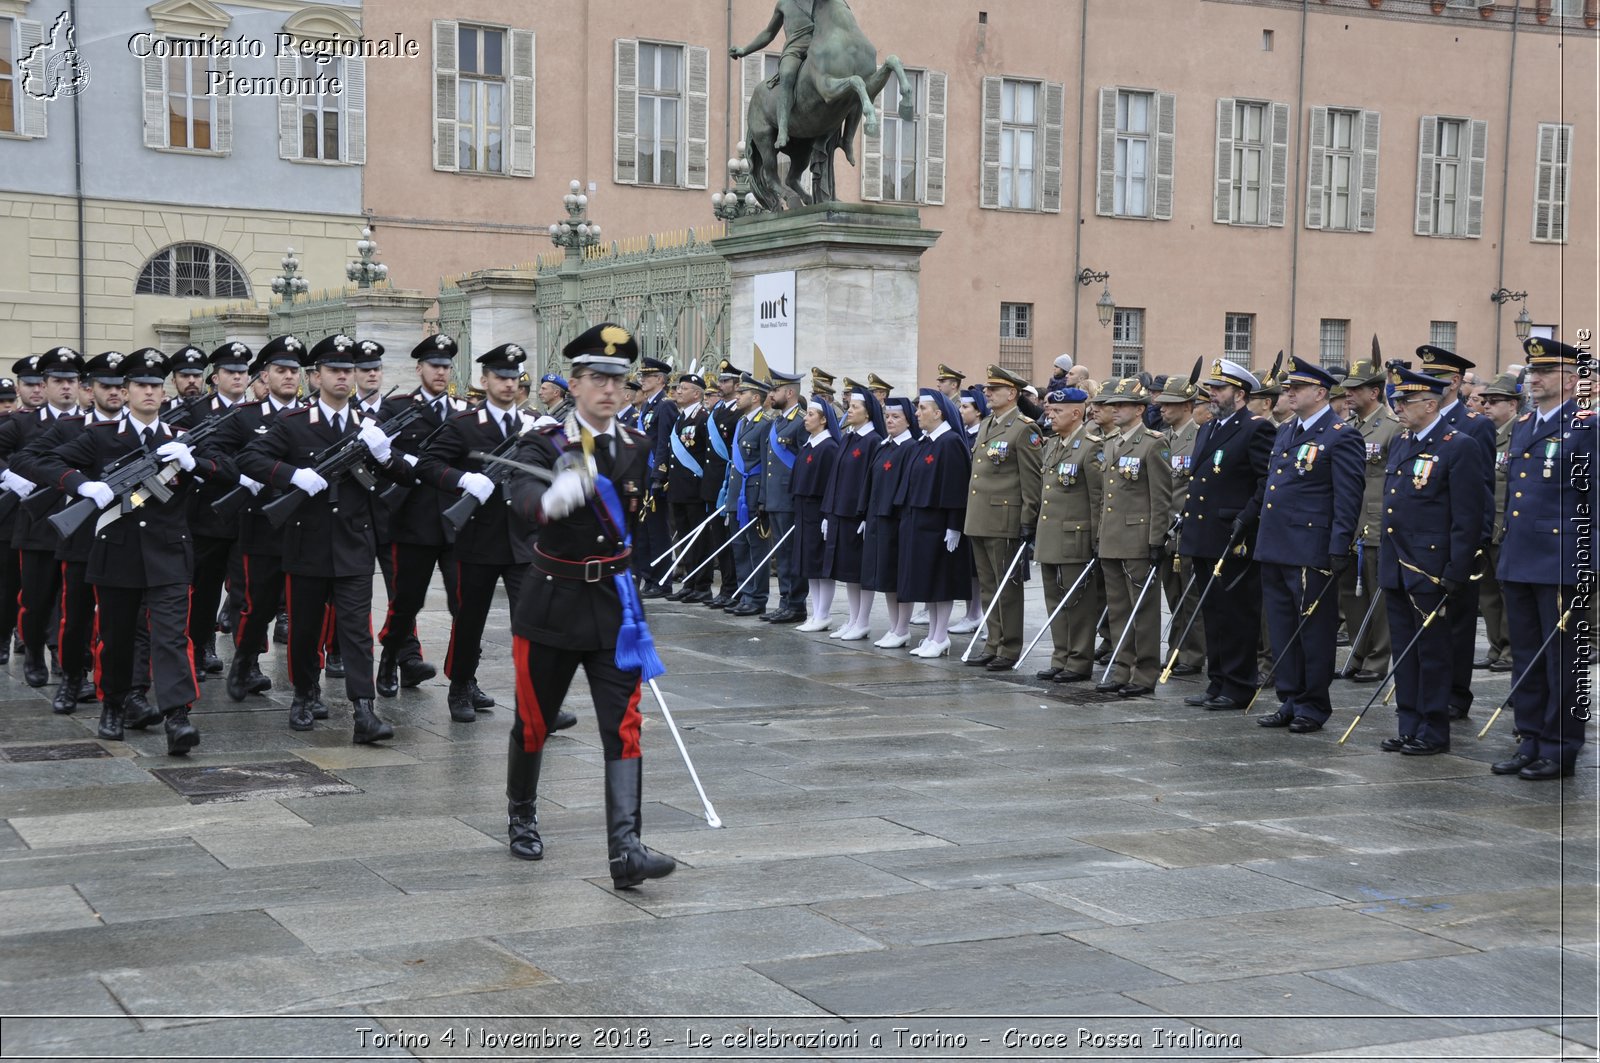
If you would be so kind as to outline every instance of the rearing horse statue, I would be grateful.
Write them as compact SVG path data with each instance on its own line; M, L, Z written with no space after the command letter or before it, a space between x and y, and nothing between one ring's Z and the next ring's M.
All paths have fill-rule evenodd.
M875 45L863 34L846 0L813 0L814 37L796 83L788 127L789 142L778 150L776 78L760 84L751 97L747 114L747 151L757 198L766 209L776 211L786 208L785 186L805 205L836 200L833 166L834 153L842 148L848 161L854 166L854 136L863 124L868 135L877 135L881 121L873 102L893 75L901 89L899 116L908 121L915 117L911 82L897 56L890 55L879 67ZM791 159L787 179L781 181L777 158L780 152ZM813 179L808 193L800 183L803 172L809 168Z

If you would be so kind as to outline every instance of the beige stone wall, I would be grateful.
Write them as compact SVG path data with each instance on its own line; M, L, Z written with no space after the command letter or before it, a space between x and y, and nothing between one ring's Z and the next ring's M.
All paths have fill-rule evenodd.
M342 286L345 262L354 257L362 219L318 215L190 208L99 200L86 201L84 237L86 313L85 335L79 336L77 229L76 205L70 198L10 194L0 201L0 247L26 249L28 253L0 256L0 363L59 344L82 345L86 353L158 344L155 322L187 319L193 310L222 304L222 300L133 295L138 273L152 254L176 242L201 242L220 249L235 259L247 273L254 303L266 305L286 247L293 247L313 288Z

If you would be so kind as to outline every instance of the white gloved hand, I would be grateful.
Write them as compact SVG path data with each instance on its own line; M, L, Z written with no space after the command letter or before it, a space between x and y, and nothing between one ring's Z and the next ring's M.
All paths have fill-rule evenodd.
M34 483L16 474L8 469L0 474L0 484L22 498L28 497L36 487Z
M415 455L409 454L402 454L401 457L407 464L413 468L417 466L419 460Z
M590 482L576 471L569 469L559 473L542 496L541 507L546 520L561 519L582 506L587 500Z
M947 530L944 537L944 542L947 552L954 552L958 545L960 540L960 533L954 530Z
M252 496L258 495L263 488L263 484L248 477L240 475L239 480L240 485L249 491Z
M110 505L114 500L115 496L112 490L106 483L98 481L86 481L77 487L77 493L81 496L92 500L98 508L103 509Z
M384 462L389 459L391 452L391 440L376 424L369 422L363 424L358 433L358 437L363 444L377 461Z
M329 484L322 476L311 469L301 468L295 470L291 478L292 485L302 490L308 495L313 497L327 488Z
M866 527L866 522L863 521L858 525L857 534L860 535L864 534Z
M825 517L821 522L820 528L823 539L826 540L827 538L829 527L829 522Z
M160 446L156 452L157 457L166 462L174 462L185 471L193 471L196 465L192 449L188 444L180 441L171 441Z
M485 503L494 492L495 484L490 478L481 473L468 471L462 474L458 484L463 493L471 495L480 503Z

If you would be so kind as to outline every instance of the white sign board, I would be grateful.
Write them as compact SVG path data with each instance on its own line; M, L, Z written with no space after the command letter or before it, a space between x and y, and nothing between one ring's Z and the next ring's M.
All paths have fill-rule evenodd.
M790 271L754 275L753 307L754 343L761 351L768 368L789 373L795 372L795 306L796 272Z

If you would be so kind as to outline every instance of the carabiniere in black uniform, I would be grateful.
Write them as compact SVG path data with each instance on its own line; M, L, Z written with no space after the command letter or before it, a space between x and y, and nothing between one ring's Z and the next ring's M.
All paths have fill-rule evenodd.
M508 486L513 510L520 519L539 526L538 541L512 623L518 709L511 733L507 790L511 854L532 861L544 855L535 812L542 751L578 666L585 669L603 745L610 870L616 888L628 888L671 873L675 862L644 847L639 839L641 823L640 670L617 665L617 648L626 620L619 582L627 587L630 608L642 608L631 584L632 535L639 525L650 470L648 442L642 434L616 424L610 413L585 421L585 411L603 403L603 378L614 377L615 400L621 402L621 379L638 354L637 344L624 327L604 322L576 338L562 353L573 362L572 386L577 409L562 425L525 437L516 460L558 473L549 482L524 472L515 475ZM597 496L594 478L579 470L592 462L593 472L613 484L620 513L614 515L603 493Z

